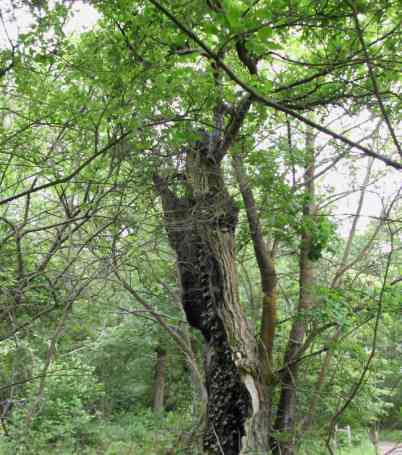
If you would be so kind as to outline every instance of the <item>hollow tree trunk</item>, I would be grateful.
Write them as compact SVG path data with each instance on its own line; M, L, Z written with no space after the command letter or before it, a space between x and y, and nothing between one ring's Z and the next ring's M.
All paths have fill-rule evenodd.
M187 196L179 198L169 187L166 180L156 175L155 185L162 199L166 228L171 246L176 252L182 290L182 304L190 325L201 331L206 344L205 367L206 386L208 395L206 427L204 433L204 453L210 455L239 455L256 446L252 422L260 407L259 378L256 343L249 329L239 301L237 279L235 267L234 239L238 210L225 187L220 163L223 156L218 150L211 150L209 142L198 143L186 153L185 185Z

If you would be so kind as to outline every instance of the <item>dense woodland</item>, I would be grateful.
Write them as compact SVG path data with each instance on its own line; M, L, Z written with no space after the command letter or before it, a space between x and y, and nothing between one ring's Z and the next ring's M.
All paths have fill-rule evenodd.
M402 55L401 0L96 0L86 1L2 0L0 4L0 433L0 454L213 455L380 455L379 439L397 439L402 430L402 336L401 73ZM338 429L351 428L352 442ZM85 29L74 24L90 21Z

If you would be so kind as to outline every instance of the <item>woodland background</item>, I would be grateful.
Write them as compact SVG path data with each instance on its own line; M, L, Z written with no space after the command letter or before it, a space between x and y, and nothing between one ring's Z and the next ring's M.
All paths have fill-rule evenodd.
M402 245L400 112L401 100L401 1L251 0L168 1L100 0L88 2L29 0L1 1L0 98L0 392L2 406L0 454L238 454L240 449L221 447L204 448L214 403L207 402L205 384L209 377L206 343L211 329L202 309L187 300L179 247L173 248L174 231L182 246L188 231L218 233L222 242L233 241L231 284L236 304L231 317L219 312L235 367L243 379L244 367L235 362L245 326L258 360L251 375L265 387L267 416L260 434L270 437L264 452L252 448L246 453L321 454L374 454L375 430L380 428L380 438L401 442L402 418ZM87 30L71 33L85 11L98 19ZM353 448L339 432L334 446L335 427L352 427ZM220 178L211 183L203 159L210 156ZM211 247L200 233L200 252ZM212 274L195 264L193 275ZM174 208L167 205L167 192L177 199ZM177 204L191 201L191 207L181 211ZM202 210L208 210L208 221L202 219ZM175 222L186 211L182 225ZM284 406L284 394L292 397Z

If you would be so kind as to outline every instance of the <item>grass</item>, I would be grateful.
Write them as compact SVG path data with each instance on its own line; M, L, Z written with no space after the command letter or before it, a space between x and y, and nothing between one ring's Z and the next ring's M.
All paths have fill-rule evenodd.
M398 429L400 430L381 430L380 433L380 440L383 441L393 442L398 443L402 443L402 430Z
M370 441L364 441L358 446L356 446L348 448L344 448L337 451L337 455L375 455L375 451L373 446Z
M180 435L184 429L191 430L194 425L190 416L186 411L158 416L148 412L139 414L128 414L117 417L111 420L95 421L88 423L74 439L70 438L61 439L51 443L32 441L34 443L30 448L19 446L7 447L7 440L0 440L0 455L155 455L165 455L169 449L180 446ZM352 447L347 446L345 440L337 442L343 446L336 451L336 455L375 455L374 448L367 437L367 429L353 431L354 443ZM320 438L312 438L299 450L299 455L329 455ZM389 430L380 432L380 441L402 442L402 431ZM194 450L190 452L183 447L176 453L197 455Z
M0 438L0 455L159 455L166 454L169 448L180 446L180 436L183 429L192 430L191 416L184 411L159 416L155 416L149 412L138 414L128 414L120 416L108 421L93 421L80 428L80 432L73 437L66 434L65 437L52 442L38 439L35 434L27 441L10 441Z
M353 445L349 447L344 437L342 441L338 437L338 449L335 451L336 455L376 455L375 450L371 442L368 438L366 430L357 430L353 432ZM312 439L305 442L298 455L328 455L329 453L324 443L324 440L319 438Z

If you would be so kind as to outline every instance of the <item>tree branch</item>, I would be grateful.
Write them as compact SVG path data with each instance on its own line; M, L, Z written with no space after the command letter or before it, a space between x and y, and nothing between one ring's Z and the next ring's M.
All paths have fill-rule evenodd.
M81 165L68 175L59 179L57 179L37 187L32 187L29 189L4 199L0 200L0 205L2 205L20 198L27 195L52 187L59 184L68 182L76 176L85 168L98 158L124 139L132 132L128 131L115 140L109 143L82 163Z
M365 61L372 84L374 92L384 120L387 126L393 141L402 159L402 149L400 145L390 121L381 97L379 88L377 80L369 53L364 39L363 33L358 17L358 13L355 6L352 2L345 0L348 5L349 5L353 12L353 18L358 38L362 48L365 57Z
M178 19L156 0L149 0L153 5L172 21L175 25L192 39L207 53L210 58L214 59L218 66L223 69L229 78L235 82L247 92L256 100L261 103L276 110L287 114L293 117L319 131L334 138L353 148L355 148L367 155L380 160L386 164L397 169L402 170L402 163L393 160L351 140L344 136L317 123L287 107L267 98L245 82L236 75L231 68L226 65L215 52L211 49L191 30Z

